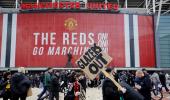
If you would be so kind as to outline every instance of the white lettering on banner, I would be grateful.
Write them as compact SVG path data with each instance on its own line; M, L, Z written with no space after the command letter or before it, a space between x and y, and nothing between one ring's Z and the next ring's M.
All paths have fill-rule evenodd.
M80 43L81 45L85 45L86 43L86 34L84 33L80 33Z
M42 33L38 33L38 32L33 33L33 34L35 38L34 39L36 40L34 42L35 42L35 45L38 45L38 41L40 39L41 40L41 44L40 45L56 45L55 39L57 38L55 37L56 34L55 32L48 33L46 32L46 33L42 32ZM47 40L50 39L50 41ZM50 36L49 36L50 35ZM40 37L39 36L40 36ZM50 37L50 38L49 38Z
M104 70L105 67L111 62L112 58L105 53L101 51L103 50L99 47L95 45L93 46L95 47L92 47L85 52L84 55L81 56L76 62L79 67L88 75L90 79L94 79L100 72L100 70Z
M49 47L48 51L48 55L54 55L54 53L55 47Z
M33 55L43 55L44 51L44 47L39 47L41 48L35 47L33 49Z
M94 36L94 33L89 33L89 35L88 36L90 41L88 41L89 45L93 45L94 43L94 38L93 40Z
M63 45L69 45L69 34L64 32L63 35Z
M77 45L77 41L76 43L77 37L77 33L72 33L72 45Z
M34 40L36 46L37 44L38 46L38 35L40 35L40 33L33 33L33 34L35 38L34 37L35 41Z
M73 53L71 52L72 48L73 47L69 47L68 50L67 54L68 53Z
M79 55L81 55L83 50L82 46L80 49Z
M52 32L50 36L50 45L56 45L55 41L55 37L56 33L54 32Z
M79 36L78 33L74 32L70 34L66 32L64 32L63 35L63 45L84 45L88 43L89 45L93 45L94 43L94 33L90 33L88 34L81 32L80 32Z
M89 49L89 48L90 47L85 47L84 50L83 54L84 53Z
M56 55L60 55L60 47L57 47L55 54Z
M81 55L87 51L88 49L88 47L82 47L84 46L78 47L74 47L68 46L70 47L62 47L58 46L58 47L51 46L49 47L48 47L47 51L47 55L55 56L56 55L65 55L69 53L70 52L74 55ZM33 54L35 54L37 49L38 49L38 47L35 47L36 50L32 50L34 51Z
M94 38L95 35L97 35L97 38L96 43L100 46L102 50L107 52L108 50L108 33L101 33L95 34L91 32L87 33L83 32L78 33L76 32L68 33L70 32L63 32L62 37L63 40L58 39L57 34L54 32L35 32L33 33L34 41L34 46L36 47L33 47L32 52L33 55L42 55L44 54L53 56L58 55L65 55L69 53L69 52L73 54L74 55L81 55L88 51L89 47L87 46L90 46L94 44L95 43ZM59 44L61 43L61 40L63 44Z
M40 47L39 50L38 54L39 52L39 55L43 55L44 47Z
M73 55L78 55L79 47L75 47L73 51Z
M97 45L101 47L103 51L108 53L108 33L99 33L98 36L98 41Z
M37 55L37 53L38 47L34 47L33 50L33 55Z
M66 55L67 54L66 49L66 47L64 47L63 46L61 55Z
M41 41L41 45L48 45L48 33L42 33Z

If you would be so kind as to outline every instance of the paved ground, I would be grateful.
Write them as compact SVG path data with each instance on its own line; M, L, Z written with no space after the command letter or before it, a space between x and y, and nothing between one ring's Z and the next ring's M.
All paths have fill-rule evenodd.
M87 100L102 100L102 96L101 89L95 88L88 88L87 91L87 96L86 94ZM41 91L41 89L35 88L33 88L33 96L27 98L27 100L37 100L37 96ZM164 99L162 100L170 100L170 94L168 94L168 93L164 91ZM64 96L61 92L60 96L60 100L63 100L63 96ZM2 100L1 98L0 100Z
M170 100L170 93L166 92L164 88L163 90L163 97L165 97L161 100ZM159 98L155 96L154 98L155 100L159 100Z
M95 88L88 88L87 91L87 95L86 93L87 100L102 100L102 93L101 89ZM33 89L33 93L34 95L33 96L28 98L28 100L36 100L37 96L37 94L42 90L35 88ZM166 92L164 91L166 90L162 90L165 92L163 92L164 98L163 100L170 100L170 94ZM63 94L60 94L60 100L63 100Z
M102 95L101 90L100 90L96 88L88 88L87 91L87 96L86 94L87 100L102 100ZM39 94L41 90L36 88L35 89L34 87L33 92L34 95L30 97L28 97L28 100L36 100L37 98L37 94ZM65 100L63 99L64 95L63 93L62 93L60 93L60 100Z

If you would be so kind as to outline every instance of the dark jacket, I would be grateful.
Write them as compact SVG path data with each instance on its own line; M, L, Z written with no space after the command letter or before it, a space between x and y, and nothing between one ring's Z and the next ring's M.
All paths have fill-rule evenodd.
M75 97L74 92L74 88L73 83L69 83L68 86L68 90L64 98L64 100L74 100Z
M119 93L117 88L114 84L110 79L106 78L103 83L102 92L103 96L103 100L120 100L120 93Z
M59 77L57 77L57 76L53 74L51 77L50 86L52 92L59 92L59 88L60 86L59 81Z
M79 82L86 93L86 86L87 88L86 83L86 77L81 78L83 79L79 79Z
M49 87L50 87L51 77L50 73L48 72L46 72L44 76L44 86Z
M161 82L161 84L164 84L162 85L166 84L166 78L164 73L160 73L159 76L159 78Z
M10 87L8 88L5 87L8 85L10 85L10 80L6 78L1 80L0 81L0 97L2 97L6 95L11 96L9 95L10 93Z
M11 92L18 95L27 94L27 92L31 85L31 81L27 78L29 77L27 77L22 73L16 73L12 76L11 81Z
M151 100L151 90L152 86L150 78L146 76L143 77L138 79L138 80L137 84L141 86L141 89L137 90L144 96L145 99L143 100Z

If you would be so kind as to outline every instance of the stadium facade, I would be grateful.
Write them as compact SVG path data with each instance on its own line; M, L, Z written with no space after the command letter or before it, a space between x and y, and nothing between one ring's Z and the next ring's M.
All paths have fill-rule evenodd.
M75 62L89 47L95 43L98 45L114 59L109 66L113 67L124 68L170 68L170 21L169 10L168 6L169 1L139 0L138 2L133 0L126 1L116 0L104 1L104 3L110 2L118 4L120 7L118 11L106 10L70 9L31 9L27 10L18 8L20 2L16 0L12 6L17 8L9 8L12 7L0 1L1 8L0 21L0 66L3 70L3 68L15 68L20 66L24 66L28 68L44 68L48 67L61 68L65 68L67 61L67 54L71 51L73 59L72 60L73 68L77 68ZM79 1L83 6L82 2L89 2L88 1ZM138 3L138 9L135 5L135 2ZM36 2L37 4L41 1L37 0ZM21 3L28 3L28 1L24 1L26 2ZM54 0L51 2L55 2Z

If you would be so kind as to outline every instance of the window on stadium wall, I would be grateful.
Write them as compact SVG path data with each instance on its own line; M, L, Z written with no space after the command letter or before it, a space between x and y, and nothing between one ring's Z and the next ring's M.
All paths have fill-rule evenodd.
M160 45L160 66L163 67L170 67L170 16L162 16L161 15L160 20L158 31L160 35L159 39Z

